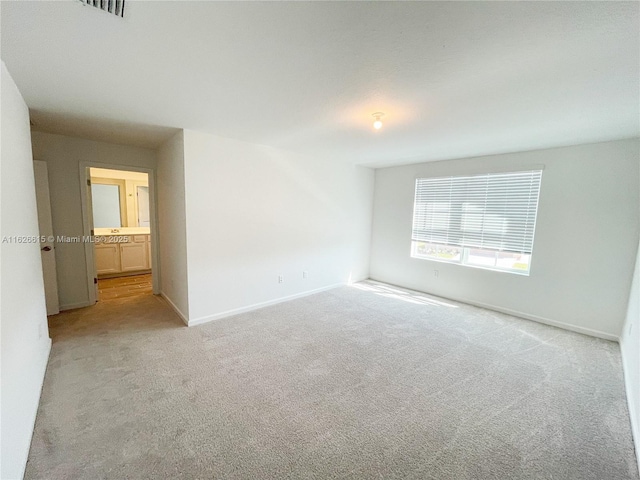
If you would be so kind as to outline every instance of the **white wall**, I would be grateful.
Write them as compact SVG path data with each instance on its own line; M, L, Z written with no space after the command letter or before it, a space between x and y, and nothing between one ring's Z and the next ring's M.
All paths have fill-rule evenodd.
M374 174L371 169L349 165L330 159L314 159L267 147L217 137L193 131L185 131L185 160L189 302L189 323L194 324L267 303L321 289L334 285L367 278ZM278 275L283 275L284 283L278 283ZM303 271L308 271L308 278L303 278Z
M155 169L156 163L156 155L155 151L137 147L119 145L39 132L32 132L33 159L46 161L48 166L54 236L83 236L83 223L81 201L80 168L80 162L93 162ZM61 310L86 306L89 301L84 245L80 243L57 243L55 247L60 305Z
M160 248L159 252L160 262L161 293L168 300L181 316L188 323L189 310L188 297L187 258L186 229L185 189L184 156L184 133L180 131L160 147L157 158L158 198L158 228Z
M640 140L633 139L620 141L519 153L411 165L377 170L372 241L371 278L429 293L510 312L529 318L612 339L618 339L624 321L633 264L639 229L639 170ZM530 166L544 164L537 224L530 277L426 260L410 258L410 244L415 177L462 175Z
M0 477L4 479L15 479L22 478L25 467L51 343L48 332L41 261L39 243L8 243L3 241L1 245L1 387L1 436ZM1 209L0 234L3 239L14 236L39 236L28 110L15 84L2 62L1 85Z
M633 434L636 446L636 453L640 467L640 244L639 244L629 299L626 318L620 340L620 344L625 376L625 381Z

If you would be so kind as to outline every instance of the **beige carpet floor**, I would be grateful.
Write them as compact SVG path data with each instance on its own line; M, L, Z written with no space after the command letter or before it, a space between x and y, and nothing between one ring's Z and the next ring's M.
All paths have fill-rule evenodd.
M337 289L188 329L160 298L149 296L118 299L51 317L53 345L26 472L26 479L304 479L638 479L617 344L485 310L367 282Z

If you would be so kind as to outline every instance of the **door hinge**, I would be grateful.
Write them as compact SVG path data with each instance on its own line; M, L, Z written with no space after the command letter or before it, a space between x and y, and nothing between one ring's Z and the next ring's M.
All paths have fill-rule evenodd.
M92 236L94 236L95 235L94 230L95 229L91 229L90 234Z
M91 186L91 180L89 179L87 179L87 186Z
M98 282L98 281L97 277L94 277L94 284L97 284Z

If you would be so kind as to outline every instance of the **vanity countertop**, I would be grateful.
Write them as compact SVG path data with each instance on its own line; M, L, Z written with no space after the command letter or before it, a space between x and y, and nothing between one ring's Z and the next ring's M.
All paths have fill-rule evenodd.
M141 235L150 234L150 227L122 227L120 228L95 228L94 232L96 236L102 236L125 235Z

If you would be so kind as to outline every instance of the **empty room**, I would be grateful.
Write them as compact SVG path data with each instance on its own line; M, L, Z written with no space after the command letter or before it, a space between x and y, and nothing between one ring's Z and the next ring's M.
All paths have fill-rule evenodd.
M105 0L15 1L0 1L1 113L0 479L396 479L471 480L498 479L640 480L640 2L329 1L255 2Z

